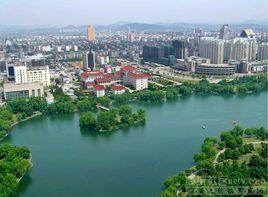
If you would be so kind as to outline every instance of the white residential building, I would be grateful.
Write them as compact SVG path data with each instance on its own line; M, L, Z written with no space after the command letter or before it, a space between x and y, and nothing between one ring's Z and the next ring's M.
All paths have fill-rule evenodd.
M103 85L95 85L97 84L93 85L93 91L96 96L97 97L101 97L105 96L105 86Z
M202 57L211 59L211 63L216 64L221 64L223 63L224 47L224 41L219 39L208 37L203 37L202 39L201 37L199 48L199 56Z
M255 39L243 38L235 38L235 39L227 41L225 41L224 46L224 59L228 61L230 59L239 61L244 60L250 61L254 61L256 60L257 48L257 44Z
M125 87L121 85L114 85L110 88L112 89L112 93L115 94L121 94L125 93Z
M97 63L103 65L109 64L109 56L105 55L106 56L101 55L97 57Z
M40 82L45 86L50 86L50 74L49 67L47 66L43 66L45 67L33 67L29 68L27 73L28 81L29 82Z
M264 43L260 43L258 46L258 54L257 52L258 56L258 60L268 60L268 42L262 42Z
M50 84L50 75L49 68L48 66L42 67L28 67L25 65L21 65L17 66L14 66L15 83L18 84L25 84L33 82L40 82L45 86L49 86Z
M17 65L15 66L14 67L14 71L15 83L18 84L26 84L28 83L27 66L25 65Z
M143 73L134 73L130 72L126 74L123 77L123 82L125 85L129 85L134 86L132 87L136 90L140 90L147 89L148 87L148 80L149 76L147 74Z

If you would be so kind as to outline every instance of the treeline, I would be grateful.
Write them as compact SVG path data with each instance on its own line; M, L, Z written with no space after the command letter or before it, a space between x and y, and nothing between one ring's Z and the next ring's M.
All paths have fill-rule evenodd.
M205 79L195 83L191 82L183 82L182 85L178 85L171 87L160 87L154 84L149 83L148 90L141 91L132 93L127 93L120 95L111 95L110 97L114 103L121 104L126 104L132 102L160 102L165 100L174 99L178 98L179 95L184 96L188 96L192 94L199 95L222 95L247 94L259 92L267 89L267 75L259 75L257 76L246 76L233 79L235 80L229 81L223 80L217 84L213 83L210 83Z
M18 180L30 169L32 165L30 159L31 153L30 155L30 150L26 147L18 147L6 144L0 146L0 196L3 197L14 196L16 191L18 187Z
M165 99L169 100L178 98L179 94L178 88L176 87L171 87L163 89L164 88L158 89L156 89L153 85L149 85L149 88L150 89L132 93L126 93L119 95L111 95L110 97L113 103L118 104L125 104L133 102L161 102L165 100Z
M212 83L210 83L206 80L205 79L197 83L184 82L179 88L179 90L180 94L185 95L195 94L200 95L220 95L247 94L254 93L262 91L267 89L267 84L268 84L266 75L260 75L256 76L245 76L237 78L231 81L223 80L216 84Z
M0 108L0 139L7 135L8 133L11 129L13 124L33 115L34 113L38 111L44 113L47 111L47 105L46 101L42 98L38 97L33 97L29 99L20 99L8 101L6 105L5 106Z
M124 105L118 108L114 108L107 111L101 112L97 114L93 114L92 112L87 112L83 114L80 118L80 122L79 123L80 127L85 128L86 128L98 131L110 131L118 129L124 127L126 127L137 124L144 123L146 119L145 118L145 111L141 109L137 110L137 112L133 114L131 106L127 105Z
M258 128L249 128L245 130L238 126L237 126L230 131L223 132L219 141L215 138L206 138L202 146L202 152L194 155L194 159L196 163L195 167L189 170L184 171L174 176L167 179L164 183L165 189L161 195L162 197L189 196L205 196L246 195L262 196L267 194L266 186L268 180L267 163L268 165L267 151L268 143L261 143L264 139L267 142L267 130L262 127ZM248 137L248 132L250 131L252 137L258 140L260 148L259 147L256 151L252 143L244 143L243 137ZM221 150L223 151L216 162L216 154Z

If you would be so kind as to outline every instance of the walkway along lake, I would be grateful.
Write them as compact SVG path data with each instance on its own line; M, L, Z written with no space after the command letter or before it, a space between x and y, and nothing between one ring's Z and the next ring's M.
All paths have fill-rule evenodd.
M80 130L79 125L79 114L55 116L40 116L15 126L9 136L0 143L9 142L15 145L26 145L32 150L33 169L22 179L17 196L29 197L36 196L40 197L45 196L53 197L64 196L87 196L100 197L104 196L117 197L150 197L159 196L163 181L169 176L193 166L193 154L200 150L201 145L205 137L218 136L224 130L232 128L234 119L243 127L256 126L266 126L267 92L256 95L241 97L235 96L227 98L214 96L202 97L193 96L184 99L180 97L177 101L160 104L134 105L134 108L145 108L147 115L147 124L142 127L132 127L127 130L122 130L110 133L96 133ZM204 124L207 129L201 129Z

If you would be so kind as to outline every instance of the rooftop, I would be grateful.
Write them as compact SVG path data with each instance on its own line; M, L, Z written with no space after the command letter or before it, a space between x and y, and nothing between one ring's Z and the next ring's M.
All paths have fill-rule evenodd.
M101 90L105 90L105 86L104 85L100 85L94 84L93 87L94 89L100 91Z
M112 90L121 91L119 90L124 90L126 88L124 86L120 85L113 85L112 88Z
M142 79L149 78L149 75L145 73L129 73L129 77L130 76L136 79Z

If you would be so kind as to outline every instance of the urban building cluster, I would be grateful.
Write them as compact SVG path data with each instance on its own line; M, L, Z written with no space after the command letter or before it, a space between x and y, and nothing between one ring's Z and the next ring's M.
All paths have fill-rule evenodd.
M174 69L191 72L199 74L212 75L232 75L236 73L249 73L267 70L268 42L257 41L255 37L252 29L244 29L238 37L231 36L229 26L227 25L223 25L218 36L204 36L200 29L195 31L199 36L194 45L190 43L194 40L192 38L188 38L180 40L175 40L169 45L143 45L143 62L152 62L173 67Z
M268 57L268 44L267 33L260 31L254 32L251 28L238 31L231 31L229 25L223 25L219 31L209 29L205 30L198 27L186 31L168 32L137 30L127 27L123 30L99 30L90 25L81 30L73 29L64 29L58 33L26 34L19 37L10 37L0 38L0 65L2 85L0 91L3 101L18 98L28 98L34 96L45 96L48 102L53 102L53 96L50 91L52 86L57 86L62 89L63 93L75 99L74 89L81 88L87 92L91 92L99 97L109 94L121 94L125 92L141 91L148 88L148 83L155 82L151 80L154 74L161 77L161 69L169 68L173 75L182 73L188 75L194 73L202 75L231 76L237 73L254 73L267 71Z
M6 73L2 76L3 80L3 88L2 90L4 99L6 100L22 98L28 98L32 96L37 97L44 96L44 88L48 87L51 83L50 74L50 70L48 65L46 65L46 58L40 54L38 55L32 56L19 59L7 59L7 61L3 61L1 67L1 71Z

